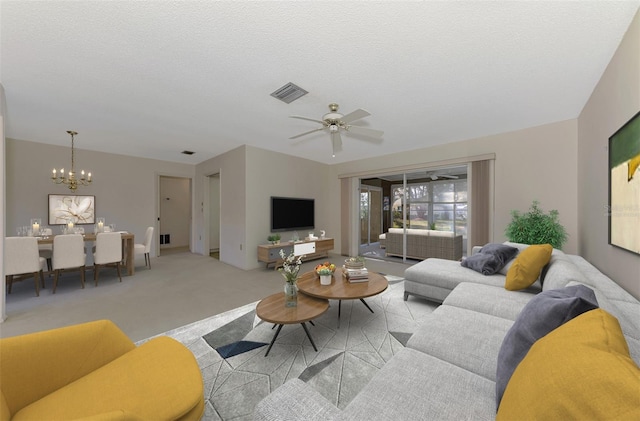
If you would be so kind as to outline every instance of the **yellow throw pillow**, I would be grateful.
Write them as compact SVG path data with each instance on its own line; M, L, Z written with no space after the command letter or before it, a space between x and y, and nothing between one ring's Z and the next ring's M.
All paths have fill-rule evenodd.
M513 263L507 272L505 284L505 289L513 291L524 289L532 285L540 275L542 269L550 260L553 247L549 244L544 244L540 245L531 245L520 252L516 257Z
M507 386L496 417L496 421L507 420L639 420L640 416L640 369L629 356L628 347L617 319L602 309L595 309L584 313L554 330L536 342L516 369Z

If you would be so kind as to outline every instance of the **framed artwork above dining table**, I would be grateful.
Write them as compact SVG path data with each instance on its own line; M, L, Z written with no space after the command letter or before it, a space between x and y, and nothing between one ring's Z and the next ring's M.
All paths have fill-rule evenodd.
M95 215L95 196L91 195L70 195L48 194L48 221L49 225L63 225L72 222L75 224L94 224L96 220Z

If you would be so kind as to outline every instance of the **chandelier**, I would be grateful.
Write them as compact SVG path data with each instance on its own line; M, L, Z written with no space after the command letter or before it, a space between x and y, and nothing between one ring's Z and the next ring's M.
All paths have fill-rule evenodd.
M88 186L91 182L91 173L89 172L85 178L85 172L83 169L80 174L80 178L77 177L74 166L74 138L78 133L70 130L66 132L71 135L71 168L65 177L65 171L63 167L60 171L60 175L57 175L57 171L54 167L52 175L52 181L56 184L63 184L67 185L69 189L75 192L78 186Z

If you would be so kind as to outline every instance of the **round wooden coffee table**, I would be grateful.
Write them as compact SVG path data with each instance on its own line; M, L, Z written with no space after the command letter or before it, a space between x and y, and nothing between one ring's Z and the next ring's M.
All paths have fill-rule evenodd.
M275 334L265 354L267 356L284 324L301 324L315 351L317 352L317 348L309 332L305 323L309 322L313 324L312 320L321 315L328 310L329 306L328 300L315 297L303 294L298 294L297 307L285 307L285 295L283 291L269 296L260 301L257 305L256 310L256 315L261 319L267 322L273 323L278 326Z
M334 274L330 285L321 285L319 279L314 271L305 273L299 277L297 283L299 291L306 295L319 298L339 300L338 315L338 328L340 321L341 300L359 299L373 314L373 311L364 300L364 298L374 296L383 292L388 288L388 280L383 276L374 272L369 272L368 281L364 282L350 282L343 276L340 268L337 268Z

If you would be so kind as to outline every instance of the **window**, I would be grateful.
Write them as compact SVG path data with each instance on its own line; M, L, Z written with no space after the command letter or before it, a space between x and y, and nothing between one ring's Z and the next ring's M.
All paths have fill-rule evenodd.
M467 232L467 197L467 179L448 180L414 183L408 184L406 190L400 185L393 185L391 190L393 195L392 216L392 227L401 228L406 224L407 228L422 229L434 228L438 230L453 231L457 234L461 234L465 239Z

